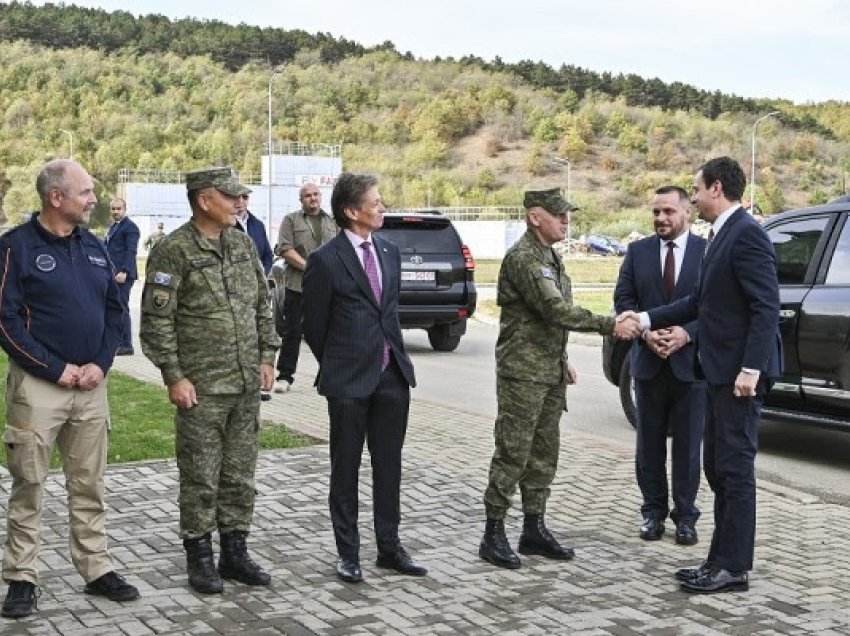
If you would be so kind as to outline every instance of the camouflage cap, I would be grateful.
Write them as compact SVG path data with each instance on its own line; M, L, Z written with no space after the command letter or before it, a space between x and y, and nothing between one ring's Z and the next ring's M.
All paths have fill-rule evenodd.
M530 191L525 191L523 206L527 209L534 207L541 207L551 214L560 214L580 209L561 196L559 188L551 188L553 189Z
M252 191L245 186L240 184L233 170L229 167L216 167L214 168L207 168L186 173L185 179L187 191L193 191L213 187L225 194L231 196L238 196L251 193Z

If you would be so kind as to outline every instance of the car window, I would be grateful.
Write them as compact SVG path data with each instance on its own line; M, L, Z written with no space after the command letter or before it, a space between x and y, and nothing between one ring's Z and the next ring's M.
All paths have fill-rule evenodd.
M811 261L829 219L825 217L804 218L774 225L767 230L775 251L777 259L778 278L781 285L804 284Z
M826 284L841 285L850 284L850 223L845 223L840 236L835 248L825 282Z
M412 223L397 227L384 227L379 232L380 236L396 244L401 251L413 251L431 253L448 252L446 253L460 252L460 245L455 232L450 225L437 226L430 224L417 225Z

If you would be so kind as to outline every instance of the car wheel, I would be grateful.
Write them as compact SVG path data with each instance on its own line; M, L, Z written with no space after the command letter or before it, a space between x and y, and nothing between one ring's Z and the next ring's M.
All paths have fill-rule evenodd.
M454 351L457 347L461 339L460 335L450 335L449 325L437 325L427 330L428 338L431 345L435 351L448 352Z
M625 415L632 427L636 427L636 419L637 411L635 402L634 381L630 374L630 356L626 355L623 361L620 372L619 385L620 400Z

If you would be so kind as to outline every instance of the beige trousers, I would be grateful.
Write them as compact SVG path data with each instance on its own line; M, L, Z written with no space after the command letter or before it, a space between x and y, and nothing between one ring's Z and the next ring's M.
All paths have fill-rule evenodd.
M58 444L64 470L68 495L70 553L75 567L87 583L113 570L105 532L104 474L106 463L109 420L106 381L94 390L65 389L27 373L10 360L7 382L7 402L5 442L9 470L13 479L8 507L7 532L2 565L2 577L5 581L20 580L38 583L36 564L39 550L44 486L54 445Z

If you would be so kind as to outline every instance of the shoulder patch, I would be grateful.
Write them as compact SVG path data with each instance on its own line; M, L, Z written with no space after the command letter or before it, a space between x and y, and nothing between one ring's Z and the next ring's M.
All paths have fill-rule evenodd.
M155 272L153 280L153 283L158 285L165 286L170 286L172 281L172 275L164 272Z
M161 310L168 306L171 299L171 294L168 290L153 289L151 296L151 303L154 308L158 310Z
M547 267L540 267L540 273L542 277L553 280L555 279L555 275L551 268Z

